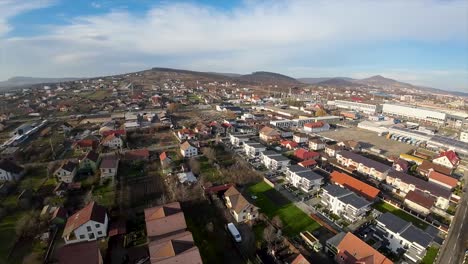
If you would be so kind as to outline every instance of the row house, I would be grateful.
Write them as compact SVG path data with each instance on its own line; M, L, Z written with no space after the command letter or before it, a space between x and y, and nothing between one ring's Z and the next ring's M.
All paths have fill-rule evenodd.
M243 135L229 134L229 137L231 145L238 147L242 145L244 142L248 141L251 136L252 135Z
M431 182L450 190L453 190L458 184L458 179L452 177L435 171L431 171L430 173L429 171L428 178L429 182Z
M233 186L232 186L224 193L224 197L226 205L232 215L237 222L240 223L248 222L254 220L258 217L259 213L259 208L255 206L248 202L242 194Z
M336 156L338 163L352 170L355 170L363 174L367 175L380 181L385 180L387 174L391 169L391 167L376 161L370 159L355 153L348 151L342 151L338 153L337 152Z
M103 158L101 163L100 166L100 179L101 183L102 183L109 180L113 183L115 183L115 178L118 172L119 160L117 157L113 156L108 156Z
M243 145L245 154L250 157L254 157L260 155L258 154L266 150L266 146L256 141L245 141Z
M429 194L435 198L436 200L435 206L445 210L449 207L449 203L451 196L451 191L440 186L434 183L430 182L424 180L407 174L402 172L392 171L388 173L386 179L386 183L392 187L394 192L403 197L404 197L411 191L417 190Z
M389 212L387 212L378 217L376 221L377 232L375 234L379 239L388 242L388 247L393 253L397 254L404 253L404 257L415 263L419 263L425 255L426 251L433 239L431 235L416 227L413 224L402 219Z
M335 144L336 145L326 145L324 149L324 152L330 157L335 157L338 152L342 150L342 147L339 146Z
M300 144L303 143L307 143L308 141L308 135L303 133L294 133L293 136L293 141L295 141L295 142Z
M323 192L321 196L321 203L325 205L331 212L346 219L348 222L353 222L361 218L368 212L371 210L371 202L357 195L353 192L347 189L335 184L330 184L323 188Z
M305 149L301 148L296 150L295 149L294 156L297 158L302 161L307 160L317 160L320 156L321 155L317 152L312 151L308 151Z
M451 175L452 173L452 169L446 167L426 160L425 160L421 163L422 164L418 166L417 171L420 175L427 177L431 171L435 171L441 173L445 175Z
M310 192L319 190L320 187L323 183L323 177L312 171L308 168L297 165L293 165L286 168L286 180L291 183L294 187L298 188L305 192Z
M380 192L380 190L351 176L345 173L337 171L333 171L330 175L330 181L335 184L339 185L348 189L354 192L370 201L374 201L377 197Z
M429 215L432 210L434 205L436 202L436 198L427 193L423 192L419 190L410 190L406 195L403 202L406 207L418 213L418 214L426 216Z

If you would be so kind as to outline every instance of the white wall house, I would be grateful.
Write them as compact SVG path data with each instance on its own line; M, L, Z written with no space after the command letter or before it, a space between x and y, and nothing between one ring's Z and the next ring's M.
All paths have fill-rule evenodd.
M24 168L8 160L1 160L0 163L0 181L16 181L20 180L25 173L25 172Z
M186 158L189 158L194 157L198 155L198 149L190 144L188 141L185 141L185 142L181 144L180 149L181 155Z
M237 135L231 134L229 135L230 139L230 143L234 146L238 147L242 145L244 142L248 141L251 136L249 135Z
M101 183L107 180L111 180L113 182L115 181L115 177L117 174L118 170L119 160L115 157L110 157L108 158L104 158L101 163L100 166L100 177Z
M253 220L257 218L259 214L259 209L247 201L233 185L224 194L225 201L227 207L237 222L241 223L242 222L247 222Z
M95 202L91 202L85 207L68 218L67 222L64 229L62 237L66 244L81 242L86 241L93 241L107 236L108 221L108 217L105 208L96 204Z
M305 192L311 192L318 191L323 183L323 177L314 172L307 168L301 167L303 166L294 165L288 167L286 171L286 179L295 187L300 189Z
M321 150L325 148L326 144L322 140L318 139L312 139L310 140L309 141L309 149L314 150Z
M266 147L262 144L258 142L254 141L245 141L243 147L244 145L244 151L246 155L250 157L254 157L258 155L262 152L266 150Z
M68 162L63 163L61 167L54 172L54 175L57 177L58 181L66 183L72 183L77 172L78 166L78 164L70 161L66 161Z
M370 202L351 191L338 185L330 184L323 188L323 192L321 198L321 203L325 205L330 211L337 215L342 217L348 221L353 222L364 216L367 212L371 210L371 202Z
M270 170L275 171L284 171L290 163L290 159L280 154L281 155L263 155L261 160L264 165Z
M122 149L124 145L123 139L120 137L113 134L112 134L103 139L101 145L107 147L111 149Z
M307 143L308 141L308 136L306 134L300 133L296 133L294 134L293 135L293 141L299 143Z

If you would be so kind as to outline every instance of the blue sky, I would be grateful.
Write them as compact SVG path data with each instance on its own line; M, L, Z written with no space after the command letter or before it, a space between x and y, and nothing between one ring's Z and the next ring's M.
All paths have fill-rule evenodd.
M145 69L156 66L208 71L247 73L259 70L273 71L299 77L346 76L360 78L378 74L403 81L450 90L468 91L468 2L464 0L439 1L431 0L396 0L392 1L356 0L339 1L323 0L263 0L227 1L205 0L201 1L99 0L91 1L79 0L0 0L0 80L15 76L68 77L82 77L121 73Z

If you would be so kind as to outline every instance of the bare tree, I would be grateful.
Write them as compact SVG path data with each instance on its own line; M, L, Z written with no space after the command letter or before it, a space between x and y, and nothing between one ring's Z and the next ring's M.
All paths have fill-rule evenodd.
M263 233L263 237L267 244L267 248L269 253L271 254L275 244L277 240L277 233L276 229L272 225L268 225L264 230Z
M204 155L211 162L215 161L217 157L216 150L214 148L208 147L206 147L202 149L202 151Z
M274 226L280 229L284 228L283 227L283 223L280 217L278 216L274 216L276 217L273 217L271 221Z
M201 171L200 164L200 163L197 158L193 157L189 159L189 165L191 170L194 174L199 175Z

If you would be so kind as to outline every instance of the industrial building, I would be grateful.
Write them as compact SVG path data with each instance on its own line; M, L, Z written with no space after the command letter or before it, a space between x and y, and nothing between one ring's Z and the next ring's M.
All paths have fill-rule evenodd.
M449 114L443 112L425 108L422 108L414 106L393 104L389 104L385 103L387 104L383 104L382 112L385 114L412 120L422 121L434 124L438 124L443 125L447 120L447 115Z
M339 100L334 100L334 105L339 108L348 109L369 114L374 114L381 113L382 111L382 105L376 104L372 104L356 102L351 101Z

